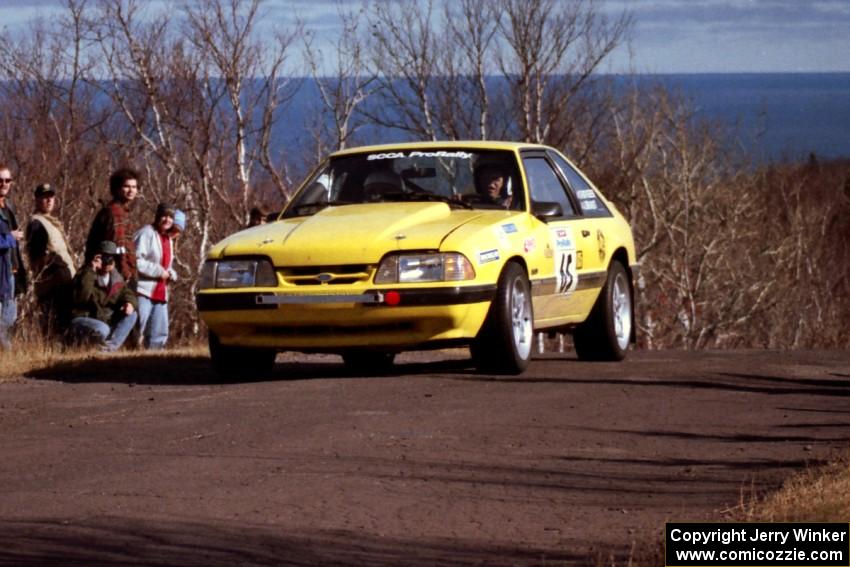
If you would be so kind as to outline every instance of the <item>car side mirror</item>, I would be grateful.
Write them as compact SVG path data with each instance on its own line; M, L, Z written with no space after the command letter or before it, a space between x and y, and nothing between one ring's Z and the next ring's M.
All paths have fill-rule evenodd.
M563 217L563 210L560 204L556 202L532 202L532 214L539 219L545 222L548 218Z

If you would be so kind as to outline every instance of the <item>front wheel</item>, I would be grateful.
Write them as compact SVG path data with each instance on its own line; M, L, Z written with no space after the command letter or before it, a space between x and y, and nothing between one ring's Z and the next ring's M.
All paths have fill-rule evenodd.
M223 345L215 333L209 332L209 346L211 362L214 370L219 377L226 380L248 378L254 378L268 374L273 369L277 352L272 349L265 349L238 347Z
M476 365L480 370L503 374L520 374L526 369L530 361L533 338L533 317L530 287L526 274L518 264L512 262L506 265L499 279L496 295L492 303L486 321L470 349Z
M574 335L574 343L577 354L580 360L617 361L625 358L632 332L633 322L633 310L631 286L625 268L615 260L609 269L606 282L588 319L576 328Z

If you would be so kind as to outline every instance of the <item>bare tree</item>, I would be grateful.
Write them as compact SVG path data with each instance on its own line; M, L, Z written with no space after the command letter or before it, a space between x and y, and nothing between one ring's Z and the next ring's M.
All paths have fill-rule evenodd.
M600 173L599 178L632 223L641 265L642 293L638 296L641 334L646 346L700 348L727 343L772 306L773 281L754 278L753 265L758 262L759 249L752 245L760 239L755 219L759 206L750 177L738 172L746 170L728 158L719 142L725 137L718 127L696 120L688 103L658 88L649 92L630 91L624 95L611 115L612 133L607 158L599 156L599 163L608 164L608 171Z
M368 14L372 37L369 47L370 62L374 73L379 79L378 104L369 110L369 118L380 127L395 128L424 139L437 140L441 135L435 114L433 80L440 75L436 31L432 21L434 6L433 0L427 0L423 3L415 0L402 0L396 3L375 1L371 5Z
M239 201L244 221L253 202L252 175L254 165L259 164L265 167L282 197L287 198L289 187L271 155L272 131L280 108L293 97L296 88L282 74L293 42L300 30L276 34L274 46L260 41L256 37L260 0L195 0L186 4L184 9L187 16L187 36L196 50L212 64L214 71L223 83L229 104L223 111L232 112L232 132L234 169L239 190Z
M319 94L320 106L317 116L315 161L322 159L328 152L346 148L364 125L363 117L357 117L362 104L375 92L377 77L367 65L363 30L365 3L358 9L349 8L339 2L336 6L341 28L329 56L335 64L331 66L323 66L326 56L316 44L315 33L304 34L303 47L304 57L310 69L310 73Z
M96 203L92 196L98 186L102 172L108 169L108 162L94 144L96 128L108 119L110 111L96 104L95 94L82 80L94 65L86 54L85 22L83 17L86 4L85 0L66 0L64 13L50 25L45 22L35 22L16 38L8 37L0 45L0 69L6 77L0 84L0 98L6 110L1 113L4 161L17 166L20 171L17 182L23 190L18 195L29 208L31 187L38 183L48 182L59 186L62 216L69 227L72 245L79 245L78 226Z
M593 78L603 61L626 39L632 23L631 17L626 12L611 23L599 11L594 0L500 0L498 9L504 14L500 21L500 29L504 36L506 45L500 57L500 66L504 75L508 79L514 101L513 105L519 137L525 141L541 143L548 141L554 124L568 120L572 101Z
M137 0L104 1L90 21L91 33L101 53L103 74L108 80L92 77L89 84L106 94L123 119L121 125L111 124L104 134L117 148L126 161L135 162L147 172L149 204L166 199L190 211L191 237L182 243L179 259L191 275L199 273L208 245L244 223L256 190L257 166L268 175L281 194L286 194L290 185L283 174L285 166L272 158L273 130L279 117L281 107L292 95L292 85L282 75L288 48L294 35L278 36L274 47L268 49L255 36L258 1L246 6L236 1L205 0L186 5L186 27L179 35L167 13L148 14ZM114 130L123 127L129 135L115 139ZM196 279L190 276L188 293L193 291ZM193 321L196 316L185 303Z

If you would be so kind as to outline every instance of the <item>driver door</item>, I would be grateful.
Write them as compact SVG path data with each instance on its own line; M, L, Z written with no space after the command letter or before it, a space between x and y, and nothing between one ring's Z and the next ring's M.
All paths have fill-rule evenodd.
M540 242L544 242L544 252L545 262L536 279L532 281L535 322L541 326L551 326L570 322L582 312L581 306L583 302L577 300L576 293L581 276L594 268L593 261L598 257L597 238L590 225L593 220L583 218L576 203L551 160L544 151L522 152L522 163L531 201L531 212L546 210L546 215L537 217L539 224L536 230Z

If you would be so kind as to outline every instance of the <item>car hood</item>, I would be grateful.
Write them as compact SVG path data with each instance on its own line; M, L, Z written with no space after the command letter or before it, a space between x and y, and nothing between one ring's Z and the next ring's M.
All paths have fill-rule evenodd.
M230 237L219 245L219 253L228 256L254 254L269 255L276 266L337 265L359 263L377 263L387 252L399 250L438 250L446 237L457 228L482 215L482 211L454 210L444 203L407 202L403 203L378 203L329 207L311 216L289 219L251 229Z

